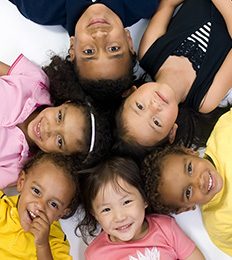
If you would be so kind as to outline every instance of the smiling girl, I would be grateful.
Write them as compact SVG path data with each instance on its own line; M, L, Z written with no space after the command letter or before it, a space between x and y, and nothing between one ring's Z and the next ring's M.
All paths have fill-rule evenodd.
M103 230L93 241L88 247L85 253L86 260L92 259L99 260L103 258L115 260L141 259L152 259L156 260L163 259L189 259L187 260L205 259L192 240L186 236L176 223L173 217L154 214L148 215L149 207L144 191L139 169L135 162L129 159L118 157L111 157L94 168L82 172L80 176L80 183L82 199L82 204L84 208L84 218L78 225L85 241L88 235L96 235L98 223Z
M0 188L4 188L15 184L18 177L19 169L23 162L31 153L35 153L39 149L48 152L56 152L69 155L74 154L78 156L80 163L85 162L88 166L95 162L108 151L111 141L108 121L102 113L100 118L94 107L85 96L80 94L78 99L69 100L58 106L54 107L50 101L49 84L49 80L46 74L38 67L21 54L10 68L7 64L0 63L0 101L1 105L0 122L0 135L2 139L0 143ZM55 82L64 88L70 85L75 85L75 76L73 72L72 74L65 74L61 80ZM50 80L52 83L59 74L58 68L51 76Z

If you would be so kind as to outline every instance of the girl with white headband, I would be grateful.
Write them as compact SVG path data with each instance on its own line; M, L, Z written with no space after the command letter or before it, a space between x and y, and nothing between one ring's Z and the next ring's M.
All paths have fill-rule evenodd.
M47 74L21 54L11 66L5 64L0 62L0 101L1 105L0 120L0 134L1 138L0 147L0 189L10 186L15 185L21 165L30 155L35 153L39 150L49 152L62 153L66 155L75 155L80 163L78 167L90 166L107 153L111 141L108 120L101 114L101 123L97 121L99 119L95 108L81 91L79 91L79 96L74 99L58 95L55 99L54 89L58 90L60 87L69 89L69 84L78 89L74 73L62 73L58 67L54 70L49 70L49 66L46 68L48 72ZM53 87L50 94L50 81Z

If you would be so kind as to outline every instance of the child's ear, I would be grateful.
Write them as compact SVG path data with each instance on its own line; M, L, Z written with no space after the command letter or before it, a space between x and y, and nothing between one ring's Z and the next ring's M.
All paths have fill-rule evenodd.
M74 44L75 37L73 36L71 36L70 39L70 47L69 51L70 55L70 60L73 61L75 57Z
M127 39L129 47L129 49L133 56L135 53L135 52L133 48L133 42L132 38L130 34L130 31L127 29L125 29L125 31L127 35Z
M26 175L24 170L22 170L19 175L19 177L17 181L17 191L20 192L22 191L24 184L26 180Z
M61 213L60 213L56 219L56 221L57 221L61 218L72 209L69 208L64 209Z
M183 149L185 149L187 153L191 155L199 157L198 156L201 154L199 152L189 148L184 147L186 148Z
M175 122L174 125L172 127L171 131L169 133L169 143L172 144L173 143L175 139L176 133L178 126Z
M195 204L194 206L188 207L183 207L177 210L175 213L177 215L183 212L186 212L191 210L195 210L196 208Z
M133 86L122 93L121 97L124 98L126 98L132 94L137 88L135 85Z

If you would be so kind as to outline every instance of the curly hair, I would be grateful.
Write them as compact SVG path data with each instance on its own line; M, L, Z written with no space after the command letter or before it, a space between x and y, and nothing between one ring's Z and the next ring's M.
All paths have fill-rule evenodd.
M100 189L104 189L105 186L109 183L111 183L114 189L118 191L122 188L119 183L119 177L134 187L139 191L144 201L147 201L143 186L144 185L142 181L139 168L133 160L129 158L124 158L116 156L112 156L103 160L100 164L93 168L80 172L80 176L79 180L80 186L80 191L82 203L82 214L84 214L83 218L78 224L76 228L80 230L83 239L88 245L88 237L89 235L93 237L96 236L96 233L98 225L97 221L92 214L93 212L93 207L92 202L96 197ZM149 211L149 208L145 209Z
M154 151L145 157L141 165L141 173L144 183L144 188L147 196L148 202L153 212L161 214L166 214L168 215L172 213L176 213L179 209L173 205L168 205L163 201L158 188L162 185L162 176L164 163L167 156L172 155L185 155L187 154L183 147L179 145L167 145L164 147L155 149Z
M64 59L56 55L51 57L51 63L43 69L49 78L50 82L50 98L52 103L56 106L58 106L68 101L68 104L78 107L81 110L85 117L85 134L83 142L84 144L81 152L76 152L75 154L79 159L79 163L82 163L82 168L91 167L98 162L101 158L107 154L110 149L112 144L111 123L111 119L108 112L104 112L101 107L88 96L83 92L78 79L76 75L75 70L74 63L70 61L70 57L69 55ZM93 114L95 121L95 139L94 146L93 150L89 153L90 142L92 134L91 129L92 127L91 114Z
M75 193L68 207L71 210L61 218L66 219L74 215L79 205L79 195L78 174L78 170L80 170L78 163L76 160L76 157L64 155L59 153L46 153L40 150L37 154L29 158L22 167L22 169L25 173L26 174L30 174L30 170L37 166L37 165L42 163L45 162L50 162L56 166L58 168L62 169L64 175L70 179L75 187ZM55 186L55 183L50 184Z
M94 99L99 101L103 101L108 100L108 101L117 99L121 98L122 93L131 87L134 79L134 76L133 71L136 63L137 57L136 53L134 54L133 55L130 51L130 58L129 62L128 69L126 72L122 77L114 79L103 79L105 78L93 80L82 78L79 72L76 59L74 59L75 72L76 74L83 91Z

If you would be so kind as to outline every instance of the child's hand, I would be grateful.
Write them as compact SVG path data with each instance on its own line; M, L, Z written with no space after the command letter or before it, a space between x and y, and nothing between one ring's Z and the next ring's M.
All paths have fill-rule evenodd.
M48 219L45 213L38 210L35 212L37 216L36 217L33 221L30 228L30 232L34 235L35 239L35 243L36 247L48 246L49 242L50 224Z

